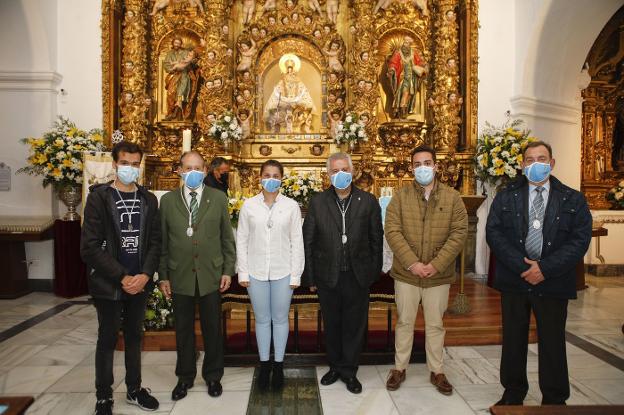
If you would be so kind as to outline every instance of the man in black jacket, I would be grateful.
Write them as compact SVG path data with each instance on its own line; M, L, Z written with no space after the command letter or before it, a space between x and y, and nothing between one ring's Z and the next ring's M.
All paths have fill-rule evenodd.
M137 145L129 142L120 142L112 150L113 164L118 176L114 182L93 186L86 202L81 239L81 256L89 269L88 284L97 312L99 324L95 363L96 369L96 414L107 415L112 413L113 358L118 332L123 320L125 351L127 402L149 411L157 410L160 404L146 389L141 387L141 344L147 297L153 286L152 278L159 262L161 231L156 197L144 188L136 184L143 153Z
M208 173L203 181L205 185L222 191L227 194L229 187L229 165L228 160L222 157L215 157L210 163L208 167Z
M522 405L528 390L526 368L530 314L532 309L537 323L539 355L539 381L543 405L563 405L570 394L566 355L565 332L568 299L576 299L575 278L575 267L586 253L591 239L592 218L585 199L581 193L566 186L549 174L555 163L550 145L540 141L528 143L523 155L524 174L496 196L489 214L486 228L487 242L497 258L494 287L501 292L503 328L503 341L500 378L505 391L497 405Z
M383 232L380 204L373 195L357 188L351 184L353 167L349 154L337 153L330 156L327 162L327 170L333 186L312 198L304 221L303 230L305 253L304 285L309 285L312 292L317 291L323 316L327 355L330 369L321 379L322 385L331 385L340 378L345 382L349 391L353 393L361 393L362 387L356 376L359 358L367 326L369 299L369 287L379 278L382 267Z

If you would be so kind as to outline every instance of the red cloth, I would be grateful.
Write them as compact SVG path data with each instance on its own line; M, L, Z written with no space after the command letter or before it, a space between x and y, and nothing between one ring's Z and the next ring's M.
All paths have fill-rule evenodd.
M80 249L81 227L80 221L68 221L56 220L54 228L55 239L54 246L55 274L54 283L54 291L55 295L68 298L86 295L88 292L86 268L80 257Z
M388 69L393 69L396 75L397 85L400 85L402 81L402 77L403 67L401 53L400 51L396 51L392 56L388 62ZM414 65L419 66L423 66L423 62L419 55L417 51L414 50L413 56L414 60Z

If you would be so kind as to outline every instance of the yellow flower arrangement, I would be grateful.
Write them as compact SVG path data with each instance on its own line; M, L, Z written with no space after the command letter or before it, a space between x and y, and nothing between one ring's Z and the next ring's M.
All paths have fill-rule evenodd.
M250 197L249 195L244 195L240 192L232 192L231 189L228 193L228 211L230 218L232 226L236 228L238 224L239 217L240 211L246 199Z
M522 154L527 144L538 139L529 136L529 131L519 128L524 123L520 120L509 120L500 127L496 127L486 122L486 127L478 139L477 148L474 161L476 176L483 182L488 182L494 185L499 185L504 183L517 177L521 170L523 158Z
M100 151L104 150L102 130L94 129L88 132L78 129L76 125L63 117L59 117L55 123L53 129L47 132L40 138L29 137L20 140L29 146L29 155L27 159L28 165L18 170L17 172L43 176L43 186L47 187L50 183L59 188L69 185L78 185L82 183L82 151Z
M295 200L303 207L307 206L310 199L313 195L322 191L322 181L310 173L299 175L297 171L293 170L289 174L285 175L282 181L281 192L282 194Z

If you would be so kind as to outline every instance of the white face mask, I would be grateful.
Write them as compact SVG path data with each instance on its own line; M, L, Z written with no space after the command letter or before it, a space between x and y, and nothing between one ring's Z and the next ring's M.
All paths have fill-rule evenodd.
M416 181L422 186L426 186L430 184L433 180L435 175L434 168L430 166L426 166L422 165L414 169L414 176Z

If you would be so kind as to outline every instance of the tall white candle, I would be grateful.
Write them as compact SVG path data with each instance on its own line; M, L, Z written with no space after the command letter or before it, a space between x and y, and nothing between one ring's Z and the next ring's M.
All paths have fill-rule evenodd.
M182 151L186 152L191 150L191 139L192 135L190 129L187 129L183 130Z

